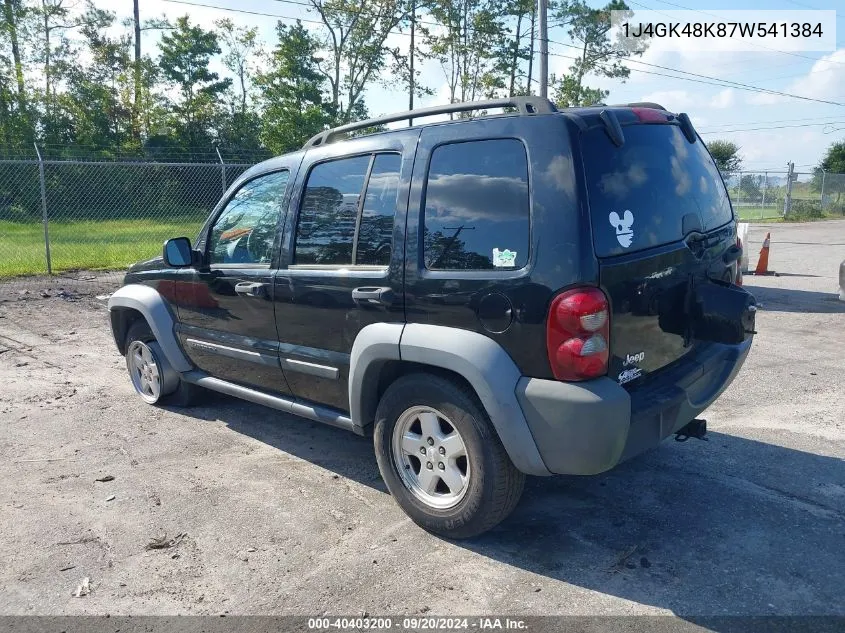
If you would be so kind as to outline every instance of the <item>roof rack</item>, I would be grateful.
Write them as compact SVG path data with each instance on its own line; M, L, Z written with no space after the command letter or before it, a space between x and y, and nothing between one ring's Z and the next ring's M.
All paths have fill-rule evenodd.
M349 132L398 121L415 119L434 115L447 114L483 109L512 107L517 109L520 115L548 114L558 111L553 103L544 98L536 96L521 96L508 98L456 103L440 106L435 106L382 116L362 121L347 124L321 132L311 138L304 144L303 149L324 145L329 143L337 137Z

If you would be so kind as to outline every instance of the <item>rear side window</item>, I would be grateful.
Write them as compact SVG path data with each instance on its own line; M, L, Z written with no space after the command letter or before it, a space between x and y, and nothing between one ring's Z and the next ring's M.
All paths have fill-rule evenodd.
M426 185L423 240L425 267L434 270L513 270L527 265L529 251L529 201L527 156L523 144L516 139L495 139L440 145L433 151Z
M723 225L732 219L732 211L724 185L712 159L701 141L690 144L677 125L651 125L642 124L623 127L625 142L621 147L614 146L603 129L588 130L582 137L583 157L596 254L601 257L649 248L683 239L683 217L690 214L697 217L703 230L708 231Z

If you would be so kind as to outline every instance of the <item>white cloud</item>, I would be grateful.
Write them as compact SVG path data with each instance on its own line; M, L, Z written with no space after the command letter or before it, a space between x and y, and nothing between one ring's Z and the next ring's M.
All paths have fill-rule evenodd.
M816 61L806 75L792 80L786 87L776 89L779 91L813 98L839 102L845 102L842 91L845 84L845 48L841 48L831 54L823 56ZM753 105L771 105L794 101L791 97L766 93L757 93L748 95L747 102Z
M824 147L830 142L829 136L824 135L820 127L796 130L789 134L778 134L777 131L766 130L708 135L705 140L720 138L731 140L740 146L744 165L750 169L756 169L763 166L785 171L787 162L792 161L798 164L813 164L819 161Z
M725 109L733 106L735 102L735 89L727 88L719 92L710 99L708 106L715 109Z
M780 95L768 93L747 93L746 102L751 105L759 105L761 106L772 105L781 103L792 100L788 98Z
M828 55L824 56L814 63L812 69L808 75L793 82L787 92L793 92L807 96L818 98L842 101L842 91L845 84L845 48L842 48Z
M666 90L648 93L641 97L641 101L654 102L662 105L672 112L677 112L688 108L695 103L695 99L691 93L685 90Z

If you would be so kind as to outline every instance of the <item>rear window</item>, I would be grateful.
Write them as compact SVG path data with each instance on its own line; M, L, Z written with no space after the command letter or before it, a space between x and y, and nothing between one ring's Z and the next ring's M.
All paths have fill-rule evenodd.
M585 131L583 138L583 156L596 253L600 257L644 249L683 239L683 218L688 214L696 215L704 232L723 225L733 218L726 190L715 165L701 140L690 145L677 125L641 125L624 126L625 142L622 147L615 146L602 128Z

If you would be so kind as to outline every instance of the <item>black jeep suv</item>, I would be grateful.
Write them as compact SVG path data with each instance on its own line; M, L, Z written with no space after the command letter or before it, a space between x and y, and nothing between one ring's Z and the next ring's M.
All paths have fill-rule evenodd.
M526 475L595 474L611 468L674 433L701 434L703 425L694 420L731 382L749 352L754 325L754 299L733 283L740 254L731 204L717 168L686 114L674 115L654 103L558 110L545 99L527 97L430 108L343 126L314 136L302 150L258 164L233 183L192 244L186 237L168 240L161 257L134 265L109 303L113 333L137 393L149 403L186 403L207 388L373 437L378 465L389 490L415 523L450 538L475 536L500 522L517 504ZM505 114L465 118L347 138L348 133L406 119L502 108Z

